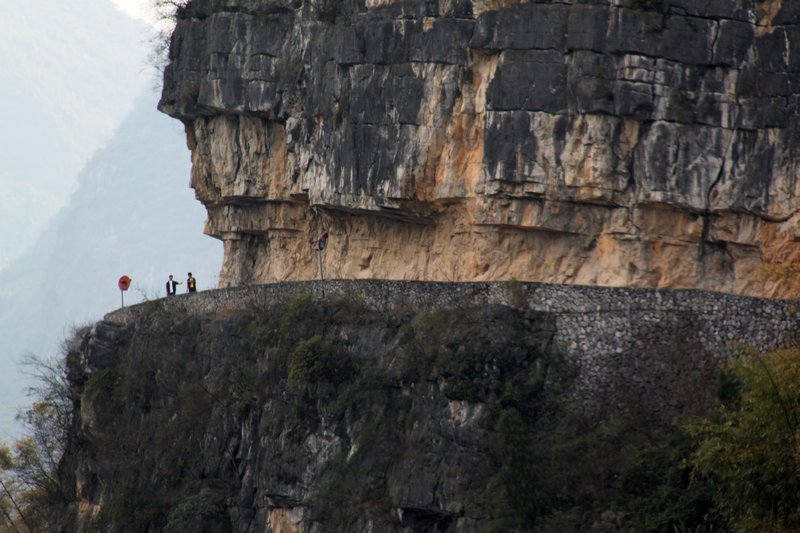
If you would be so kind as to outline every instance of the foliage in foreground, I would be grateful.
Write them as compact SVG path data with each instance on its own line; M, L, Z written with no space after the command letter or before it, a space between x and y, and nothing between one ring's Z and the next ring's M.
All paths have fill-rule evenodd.
M699 446L689 461L695 471L695 480L712 485L715 507L724 517L731 531L756 531L787 532L800 530L800 448L798 442L800 427L800 348L782 349L765 355L751 352L730 363L720 377L721 405L715 418L695 422L689 427Z
M17 417L25 429L25 435L10 446L4 442L0 447L0 532L32 532L45 530L48 518L46 511L56 503L65 501L65 495L58 477L58 466L66 446L69 425L72 418L72 404L64 360L46 360L29 355L22 363L35 383L28 391L33 404Z

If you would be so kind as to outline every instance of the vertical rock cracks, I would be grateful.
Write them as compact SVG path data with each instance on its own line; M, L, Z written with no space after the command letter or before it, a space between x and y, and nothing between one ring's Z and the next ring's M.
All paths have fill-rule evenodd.
M599 2L348 0L334 3L308 0L194 0L181 12L173 38L160 109L184 122L193 156L192 185L210 213L205 232L225 242L221 286L318 277L319 269L313 245L322 230L331 235L323 262L329 277L452 280L508 279L620 286L692 287L756 295L788 296L800 288L760 277L763 265L792 269L800 259L798 201L800 85L800 6L778 0L714 3L685 0Z

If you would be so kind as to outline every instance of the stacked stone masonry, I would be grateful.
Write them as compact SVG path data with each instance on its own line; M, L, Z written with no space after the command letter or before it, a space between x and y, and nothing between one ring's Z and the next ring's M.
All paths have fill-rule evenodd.
M264 309L302 294L311 294L318 299L352 298L375 310L420 309L437 309L490 304L502 304L530 311L547 313L556 320L555 344L578 368L578 393L587 409L600 409L619 400L620 391L633 395L656 416L661 412L686 412L686 406L676 405L685 399L699 396L686 388L707 389L723 359L748 350L765 351L788 346L798 339L798 305L793 301L756 298L693 290L672 290L596 287L513 282L467 283L415 282L364 280L336 280L323 282L281 283L202 292L177 296L119 310L106 315L104 323L122 325L133 321L143 313L151 313L161 309L193 315L223 313L247 309Z
M610 286L698 288L761 296L792 296L800 286L771 279L763 270L791 271L800 259L800 164L800 4L786 0L603 0L583 1L453 0L192 0L179 14L159 108L184 122L193 159L192 186L209 211L206 232L225 242L221 286L316 278L319 264L312 245L324 230L331 235L323 266L329 277L454 281L520 280Z

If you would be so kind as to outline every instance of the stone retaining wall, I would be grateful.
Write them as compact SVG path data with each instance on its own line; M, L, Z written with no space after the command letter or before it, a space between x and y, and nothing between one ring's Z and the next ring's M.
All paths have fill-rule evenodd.
M790 301L754 298L694 290L672 290L613 288L510 282L480 283L449 283L361 280L333 280L259 285L186 294L145 303L109 313L104 320L115 323L127 323L140 314L158 309L199 314L267 306L303 293L310 293L319 298L353 297L377 310L439 308L496 303L553 314L557 325L556 346L579 365L579 390L585 393L586 405L638 405L650 411L686 412L692 410L692 404L706 398L720 362L744 345L763 351L792 343L797 334L795 303Z

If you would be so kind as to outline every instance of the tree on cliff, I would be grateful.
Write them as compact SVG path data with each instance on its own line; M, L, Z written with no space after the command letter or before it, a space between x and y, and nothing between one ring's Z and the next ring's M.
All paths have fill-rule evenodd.
M800 348L790 348L763 355L752 352L731 362L721 376L721 406L716 418L697 422L691 427L699 442L699 447L690 460L696 476L710 482L715 489L714 501L734 531L800 531L800 451Z
M151 4L158 22L155 36L152 41L152 48L150 61L160 75L168 62L168 58L170 43L176 20L181 10L187 6L190 0L151 0Z
M26 435L11 446L0 444L0 532L13 531L44 531L47 518L45 513L54 503L64 501L65 495L57 476L57 470L67 442L68 429L72 416L72 403L64 360L45 360L29 355L24 363L35 383L28 391L33 403L19 418L26 428Z

